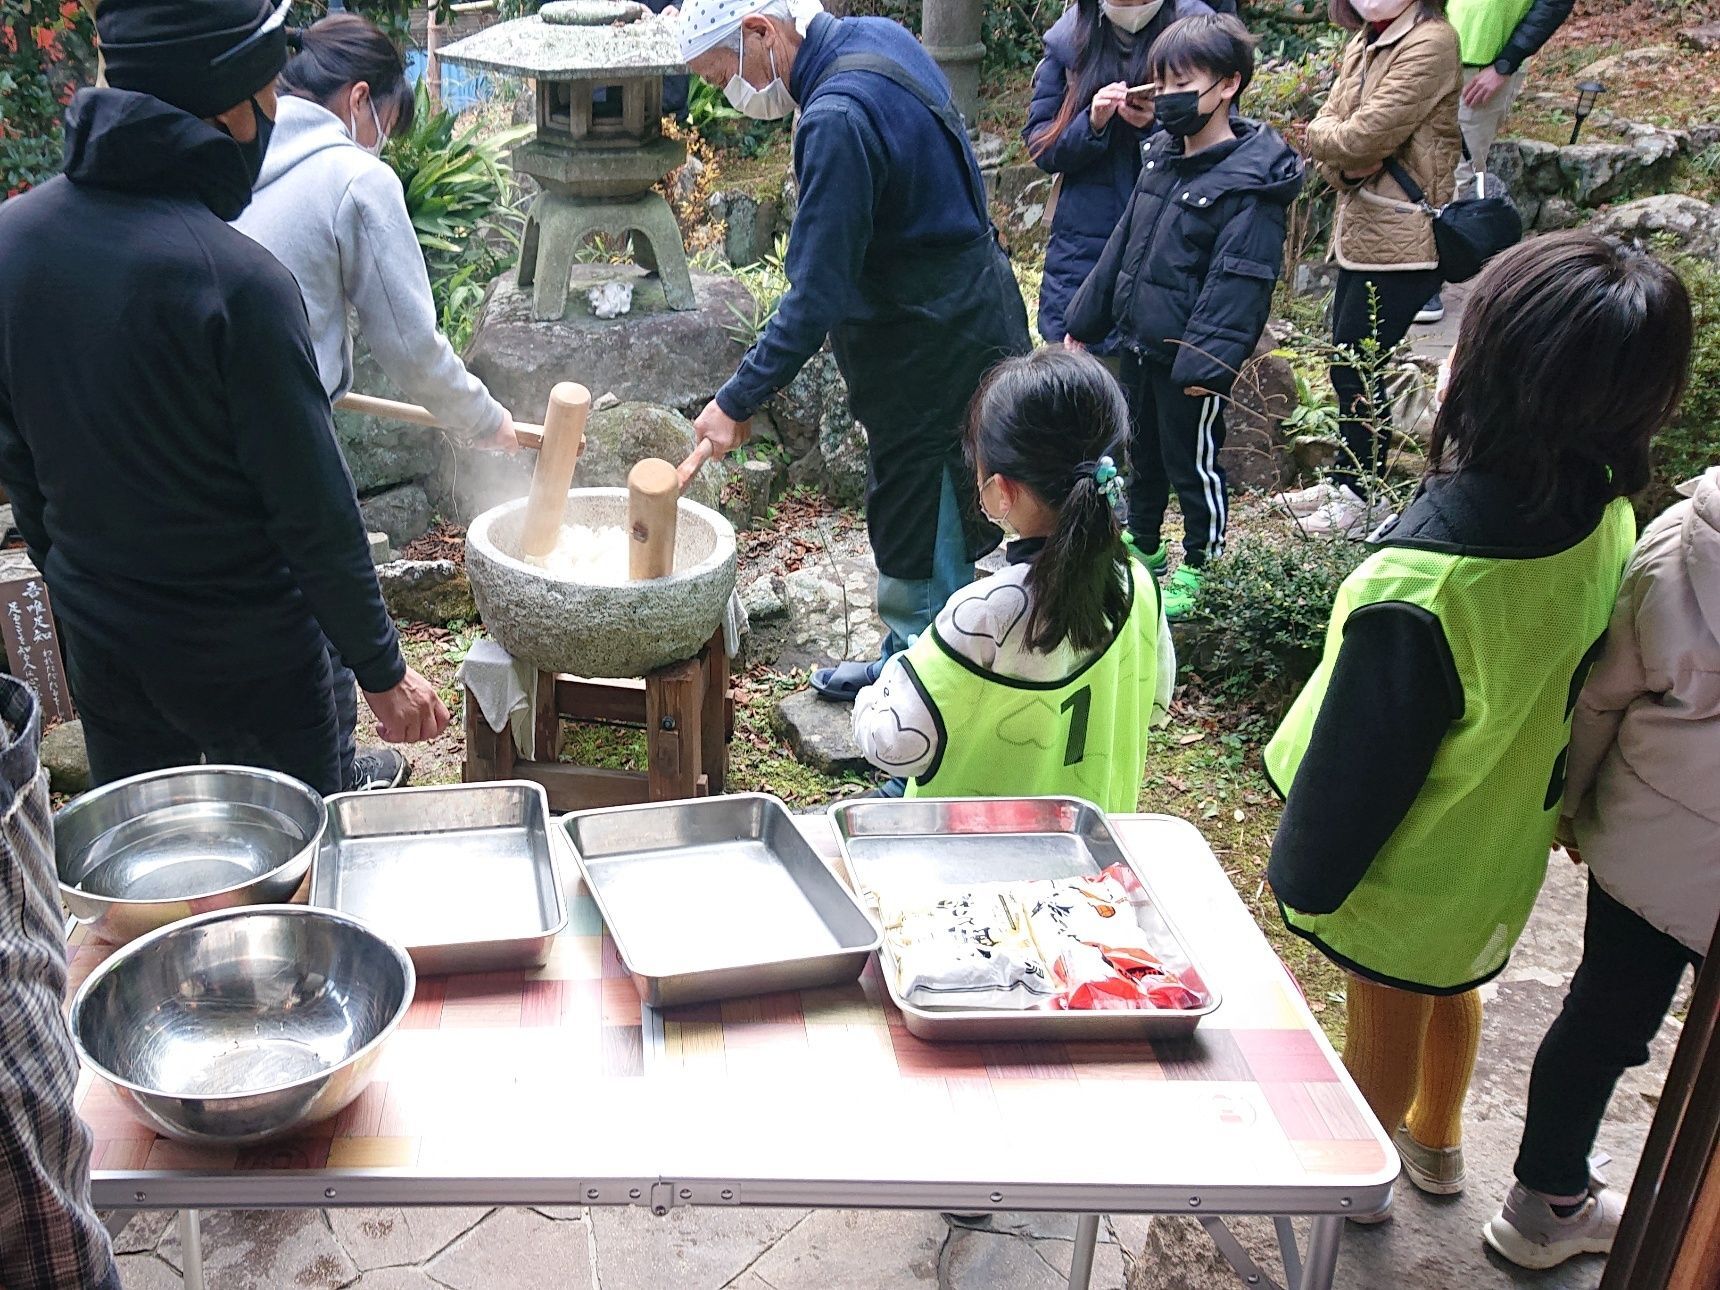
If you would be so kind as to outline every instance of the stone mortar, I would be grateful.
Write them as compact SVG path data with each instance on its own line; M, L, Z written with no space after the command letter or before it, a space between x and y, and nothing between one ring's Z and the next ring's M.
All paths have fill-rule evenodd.
M543 670L599 678L631 678L696 655L722 623L735 585L736 543L734 527L717 512L683 498L679 506L673 574L661 579L608 586L577 583L557 577L517 556L526 500L511 501L478 515L467 531L466 569L486 630L515 657ZM596 527L628 525L626 488L570 490L562 522Z

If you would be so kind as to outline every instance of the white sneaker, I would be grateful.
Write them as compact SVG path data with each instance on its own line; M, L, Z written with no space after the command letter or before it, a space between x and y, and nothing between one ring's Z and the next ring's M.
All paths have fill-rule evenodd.
M1304 533L1313 536L1341 536L1356 540L1364 539L1390 511L1384 502L1369 503L1346 484L1336 488L1335 496L1312 513L1298 519L1297 523Z
M1518 1184L1514 1184L1500 1212L1483 1226L1484 1242L1509 1261L1528 1269L1549 1269L1581 1254L1609 1254L1618 1235L1625 1199L1613 1189L1594 1190L1578 1212L1566 1218L1554 1213L1545 1197Z
M1303 518L1316 512L1323 506L1335 499L1339 492L1338 487L1324 480L1306 488L1281 492L1270 496L1270 505L1293 518Z

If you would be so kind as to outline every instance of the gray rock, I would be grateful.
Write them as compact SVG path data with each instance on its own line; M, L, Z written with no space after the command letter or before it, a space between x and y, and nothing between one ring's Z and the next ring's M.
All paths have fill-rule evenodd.
M852 732L852 706L825 700L808 688L790 693L780 701L776 714L776 725L802 763L824 774L864 773L872 768L854 743Z
M577 584L556 577L516 557L525 501L511 502L477 517L467 532L466 568L487 631L515 656L541 669L599 678L632 678L673 662L694 657L723 621L735 583L736 537L728 522L711 510L683 498L679 511L674 573L662 579L609 586ZM570 492L563 522L597 526L626 524L627 497L624 489L592 489Z
M1669 179L1682 150L1679 138L1671 132L1644 125L1629 144L1582 143L1559 149L1559 167L1566 191L1578 207L1591 208L1663 185Z
M396 560L377 567L377 578L390 614L397 619L440 626L456 621L470 621L477 616L471 588L465 573L450 560L421 561Z
M181 1290L182 1280L168 1265L152 1254L122 1255L115 1260L119 1270L123 1287L127 1290Z
M81 720L73 719L53 727L43 735L40 750L41 765L48 771L51 790L56 793L75 794L89 790L91 783L91 773Z
M469 367L513 413L527 421L540 421L553 384L574 379L596 393L611 391L624 401L649 401L696 414L732 374L746 348L736 336L736 309L750 317L752 300L745 287L734 278L694 274L693 283L698 309L686 311L668 309L659 283L634 267L577 265L572 276L572 299L583 300L586 289L606 279L627 278L635 283L632 310L626 317L604 322L577 308L560 320L538 322L533 318L531 293L521 291L511 270L494 283L466 357Z
M859 506L865 499L868 448L864 427L852 417L846 385L830 351L823 351L812 359L792 383L771 402L770 409L783 444L793 459L788 475L790 486L814 488L841 506Z
M445 436L442 431L336 409L334 416L336 438L354 479L355 487L361 496L404 483L419 481L432 474L436 466L439 441ZM362 393L399 400L404 396L385 375L362 344L355 343L353 388Z
M672 24L649 14L636 21L600 26L552 24L536 14L491 26L442 48L441 56L451 62L516 76L555 80L590 79L621 73L640 75L675 75L685 70Z
M692 423L675 410L649 403L631 401L591 415L588 425L585 446L574 475L575 487L625 487L630 470L642 459L659 458L678 466L693 450L697 442ZM730 469L722 462L708 462L691 481L684 496L703 505L715 507Z
M418 1267L395 1266L375 1269L366 1273L346 1290L444 1290L443 1286Z
M368 531L385 533L393 546L400 549L430 530L433 514L428 494L422 485L413 483L400 485L360 499L360 511Z
M790 383L769 403L768 408L780 442L792 458L798 458L816 449L820 423L835 402L846 402L847 390L832 353L823 349L807 363Z
M1693 197L1677 194L1661 194L1622 204L1601 214L1588 227L1604 236L1643 244L1653 238L1666 237L1673 239L1682 251L1720 263L1720 209Z
M1582 213L1574 202L1562 197L1548 197L1541 202L1532 221L1525 221L1537 231L1545 232L1556 231L1577 227L1582 221Z
M1678 58L1678 51L1670 45L1653 45L1632 49L1602 58L1584 67L1575 74L1572 81L1597 80L1604 82L1624 72L1647 69L1657 69Z
M387 534L382 532L371 532L367 534L373 565L381 565L393 559L393 555Z
M1677 39L1680 46L1701 51L1711 51L1720 49L1720 19L1680 30Z
M114 1240L113 1247L116 1255L144 1254L153 1252L176 1217L174 1211L153 1210L138 1212L132 1216L120 1233Z
M736 268L754 265L775 254L779 225L778 202L772 198L761 199L746 191L728 190L711 195L706 205L711 217L725 222L724 251L728 262Z
M538 454L530 450L507 452L454 444L450 441L443 445L436 474L429 483L433 504L437 512L456 524L468 525L476 516L505 502L524 497L528 493Z
M483 1222L428 1264L426 1270L435 1282L452 1290L535 1290L539 1287L554 1286L561 1290L586 1290L593 1285L589 1252L589 1237L584 1222L556 1222L528 1209L506 1209Z
M1277 354L1272 339L1263 337L1252 359L1242 369L1226 406L1226 442L1219 459L1232 483L1261 492L1278 491L1295 478L1296 464L1282 431L1282 423L1299 405L1294 373L1287 359Z
M762 577L749 582L739 590L741 604L751 621L760 623L778 621L787 617L789 612L788 606L783 597L779 578Z
M415 1208L407 1209L354 1210L338 1209L327 1211L332 1231L360 1269L366 1272L378 1269L425 1262L482 1221L492 1211L482 1208Z
M825 561L787 573L781 581L780 590L789 611L789 639L806 657L828 661L876 657L883 639L883 627L876 615L876 569L868 561L863 567L858 564L831 568Z

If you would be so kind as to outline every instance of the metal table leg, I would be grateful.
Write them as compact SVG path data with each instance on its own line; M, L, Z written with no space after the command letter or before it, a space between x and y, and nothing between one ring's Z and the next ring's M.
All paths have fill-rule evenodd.
M1323 1216L1313 1219L1307 1253L1298 1290L1332 1290L1345 1220L1342 1216Z
M180 1210L177 1215L177 1221L182 1253L184 1290L205 1290L199 1216L198 1210Z
M1276 1217L1274 1223L1287 1283L1289 1287L1298 1288L1302 1287L1302 1266L1300 1252L1291 1219L1284 1217Z
M1068 1283L1070 1290L1088 1290L1095 1256L1100 1216L1095 1214L1079 1215L1072 1249L1071 1270Z

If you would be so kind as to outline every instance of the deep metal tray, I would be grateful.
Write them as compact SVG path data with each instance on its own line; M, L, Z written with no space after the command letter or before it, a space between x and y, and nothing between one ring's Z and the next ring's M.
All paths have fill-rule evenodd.
M567 914L547 799L541 786L523 781L346 793L327 798L327 827L312 872L309 902L356 916L407 948L419 973L426 975L541 966L556 935L567 926Z
M881 940L877 927L800 833L782 802L768 795L747 794L598 810L568 815L564 825L588 886L643 1002L657 1008L829 985L856 979Z
M910 1032L927 1040L1097 1040L1188 1035L1220 1001L1138 867L1118 843L1103 810L1076 798L962 799L872 799L838 804L829 809L849 875L864 904L876 910L880 891L896 893L921 887L1049 879L1096 873L1120 861L1132 868L1148 899L1134 910L1155 952L1203 1002L1185 1010L1142 1009L1086 1011L925 1008L910 1003L899 995L887 940L881 950L884 981Z

